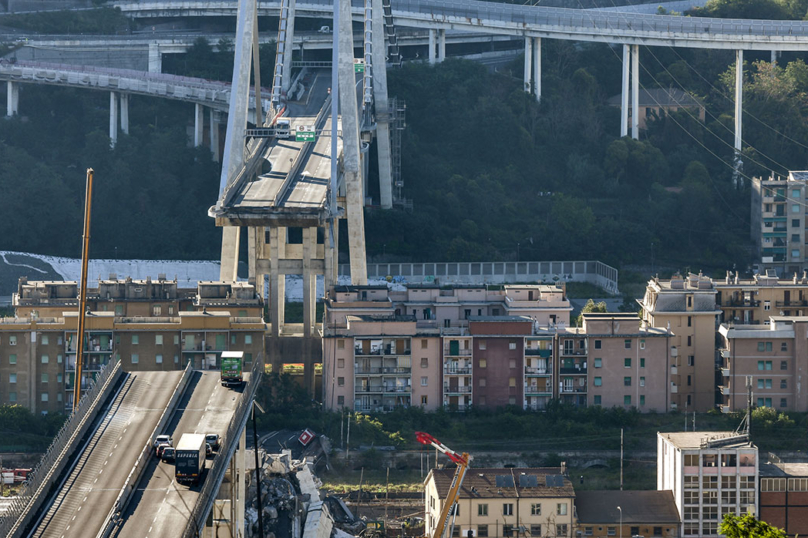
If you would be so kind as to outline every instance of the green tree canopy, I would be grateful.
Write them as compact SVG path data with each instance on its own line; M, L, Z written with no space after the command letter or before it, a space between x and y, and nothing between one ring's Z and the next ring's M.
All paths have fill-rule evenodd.
M762 521L760 521L750 514L746 514L742 516L737 516L730 514L726 514L719 528L719 533L729 538L786 538L785 532Z

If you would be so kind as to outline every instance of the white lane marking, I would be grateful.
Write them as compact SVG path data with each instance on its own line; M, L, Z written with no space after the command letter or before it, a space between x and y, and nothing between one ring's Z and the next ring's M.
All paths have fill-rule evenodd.
M77 511L80 511L82 509L82 505L81 507L80 505Z

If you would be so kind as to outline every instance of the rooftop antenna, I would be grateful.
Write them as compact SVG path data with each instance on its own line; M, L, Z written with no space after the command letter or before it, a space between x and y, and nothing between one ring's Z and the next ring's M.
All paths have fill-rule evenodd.
M752 376L746 376L745 383L747 390L747 411L745 416L735 431L735 434L740 435L744 435L751 436L751 425L752 403L753 396L752 387Z

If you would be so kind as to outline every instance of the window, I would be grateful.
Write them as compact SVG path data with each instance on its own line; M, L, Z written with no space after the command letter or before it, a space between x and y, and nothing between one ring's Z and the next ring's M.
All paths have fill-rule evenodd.
M559 537L563 537L567 536L568 532L568 525L566 524L557 524L556 527L556 536Z
M787 407L787 398L781 398L780 401L780 407L783 408Z
M345 382L345 378L343 377L339 377L338 376L337 381L338 386L344 386Z
M421 398L421 405L427 405L428 401L428 397L426 395L422 395Z
M235 345L237 344L236 335L237 334L231 334L230 341L231 345Z
M139 335L134 334L131 338L131 343L132 345L136 345L139 344Z
M601 349L601 340L595 340L594 343L594 348L597 349Z
M768 351L772 351L773 347L773 346L772 342L766 342L765 350ZM786 315L789 315L787 312Z
M510 377L509 380L509 387L514 388L512 387L516 387L516 378L514 377Z
M61 354L57 355L57 362L58 364L62 364L63 360L63 358Z
M44 402L48 402L49 400L49 394L47 393L42 393L41 396L41 401Z
M693 376L689 375L687 377L687 386L691 386L692 382L692 377Z
M632 526L631 528L630 526L631 536L635 536L639 535L639 527L636 527Z
M644 387L645 385L645 377L640 377L639 381L639 385L640 387Z
M698 489L699 485L699 481L698 476L694 476L686 475L684 478L684 485L685 489ZM698 466L698 455L685 455L685 466Z
M600 358L595 358L594 361L594 367L597 368L601 368L602 366L602 359Z
M557 503L557 509L556 514L559 515L567 515L567 503Z
M49 356L43 354L41 357L41 363L44 364L48 364L49 362Z
M631 386L631 377L624 377L624 386Z
M503 536L505 537L509 537L513 536L513 525L505 524L503 524Z
M426 376L422 376L421 379L421 386L426 387L428 386L428 377Z
M538 537L542 536L541 531L541 525L539 524L531 524L530 527L530 535Z
M504 503L503 506L503 512L502 512L504 516L512 516L513 514L513 504L511 503Z
M480 359L479 360L479 367L482 368L486 368L487 366L487 360L482 358Z
M159 334L156 334L155 337L155 344L158 345L163 345L163 335Z
M694 355L689 355L687 361L688 359L688 366L693 367L694 365L695 359Z
M688 295L687 298L687 305L688 307L692 307L692 295Z
M624 361L624 368L631 368L631 359L629 358L625 358Z
M244 338L245 342L245 345L249 345L252 344L252 335L248 334L245 334Z
M477 528L477 536L480 538L488 538L489 534L488 533L488 525L478 525Z
M57 392L57 402L62 402L62 394L61 392Z
M48 383L49 379L49 377L47 373L43 373L42 375L41 373L41 382L44 383Z
M57 383L62 383L63 379L63 374L59 373L58 375L57 373Z
M690 327L692 326L692 316L688 316L687 319L687 326ZM690 345L689 343L688 345Z
M337 399L337 404L340 405L344 405L344 396L338 396Z
M478 383L480 387L485 387L487 382L487 381L485 377L480 377L479 379L479 383Z
M768 311L771 310L771 302L769 301L764 301L764 311Z
M428 358L421 358L421 368L428 368L429 362Z
M600 377L595 377L594 380L594 386L598 386L596 387L602 386L602 378Z
M486 397L484 396L480 396L478 401L478 405L483 406L487 405L486 404Z
M791 212L796 214L800 212L800 206L797 204L792 204L792 208Z
M630 339L626 339L625 341L624 339L624 345L625 349L631 349L631 341Z
M607 530L607 535L610 536L616 536L616 528L614 527L608 527Z
M340 359L337 359L337 367L340 368L344 368L345 362L346 361L342 358L338 358Z
M157 354L156 356L155 354L155 363L158 364L162 364L163 362L163 357L161 354Z
M593 534L593 528L591 527L585 527L584 534L586 536L592 536Z
M132 354L131 357L131 364L138 364L139 362L139 355L137 354Z
M17 400L17 396L16 392L9 392L9 402L16 402Z
M478 349L481 350L485 350L487 349L485 340L479 340L478 345Z
M640 407L645 406L645 395L640 395Z
M639 347L640 345L640 349L645 349L645 339L641 339L640 342Z
M179 364L179 357L180 356L176 355L174 357L174 362L175 364Z
M593 402L594 405L601 405L601 400L602 402L601 395L594 395Z
M17 355L15 354L10 354L9 357L9 364L12 365L13 365L17 364Z
M629 395L625 395L624 398L624 405L628 406L631 405L631 396Z
M757 342L757 350L760 352L765 351L765 342Z
M765 361L765 370L767 371L771 371L772 369L772 361Z
M421 339L421 349L428 349L428 339Z
M692 346L692 337L693 336L689 335L687 337L687 345L688 347Z
M48 335L44 334L41 337L41 344L44 345L48 345L49 343L49 339Z
M536 516L540 516L541 514L541 504L539 503L533 503L535 504L531 504L531 515Z
M509 342L509 350L515 350L516 348L516 343L514 342Z
M488 516L488 504L478 504L478 516Z
M509 366L511 369L516 368L516 360L514 359L510 359L509 362Z
M645 368L645 358L640 358L640 366L641 368Z
M11 346L15 346L17 343L17 337L13 335L9 336L9 345Z
M179 335L174 334L173 341L174 345L179 345ZM117 338L116 339L117 341Z

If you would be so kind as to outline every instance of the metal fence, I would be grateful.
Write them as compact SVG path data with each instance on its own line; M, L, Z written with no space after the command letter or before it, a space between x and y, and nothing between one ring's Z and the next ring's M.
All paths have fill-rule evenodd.
M264 369L263 355L259 355L253 364L248 383L226 432L222 438L219 454L215 459L198 497L183 535L183 538L192 538L200 535L225 473L238 444L241 431L244 427L254 398L261 381Z
M100 373L90 388L80 400L79 405L69 417L57 434L46 452L32 472L28 476L28 480L20 493L8 507L0 522L0 536L10 536L13 529L24 517L35 500L41 495L45 494L54 468L60 459L67 456L66 449L88 419L93 419L87 415L100 396L104 394L109 383L113 380L120 369L120 362L116 361L107 365Z

